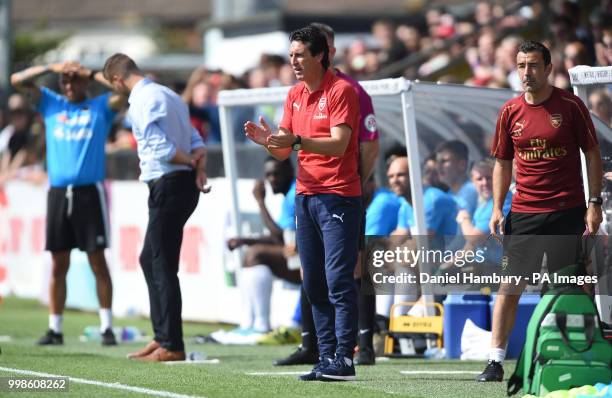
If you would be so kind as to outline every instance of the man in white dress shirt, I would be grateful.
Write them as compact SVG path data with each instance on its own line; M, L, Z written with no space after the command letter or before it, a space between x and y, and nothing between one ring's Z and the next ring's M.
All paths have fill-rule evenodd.
M203 141L190 123L187 105L173 91L146 78L131 58L123 54L115 54L106 61L103 72L105 77L117 92L129 95L129 114L137 144L141 172L140 180L146 182L149 188L149 219L140 261L148 287L151 317L155 338L143 349L127 356L136 359L150 361L176 361L185 359L181 313L182 306L180 287L178 276L179 258L184 225L197 206L200 191L206 193L210 189L205 186L207 178L205 169L206 151Z

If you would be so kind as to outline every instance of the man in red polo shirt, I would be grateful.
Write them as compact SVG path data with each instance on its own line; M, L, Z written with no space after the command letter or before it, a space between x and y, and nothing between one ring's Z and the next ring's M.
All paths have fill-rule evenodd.
M246 135L255 142L266 147L273 156L281 160L289 157L292 150L298 152L298 169L296 197L297 246L302 265L304 289L311 303L319 347L320 361L310 372L300 377L301 380L355 380L353 353L357 331L357 291L353 276L357 257L362 209L358 143L359 102L356 92L346 80L337 77L329 69L329 50L325 35L316 27L308 26L290 34L290 63L299 82L291 88L285 102L284 113L278 133L273 135L269 126L260 118L261 126L250 121L245 124Z
M504 251L507 258L506 272L523 276L523 282L518 286L503 283L495 300L492 324L492 340L488 365L476 381L502 381L504 372L502 365L509 336L514 324L517 307L521 294L533 272L540 272L543 253L547 253L547 266L550 274L576 262L580 238L586 227L591 234L597 233L602 219L601 203L602 167L599 146L588 110L579 98L568 92L552 86L547 82L552 69L550 51L539 42L528 41L522 44L517 55L517 68L525 93L506 102L500 111L492 151L496 161L493 173L493 211L489 226L492 234L500 233L508 235L504 240ZM516 163L516 193L513 197L511 211L504 221L502 207L512 179L513 159ZM585 207L580 160L580 149L585 153L588 178L589 199L588 208Z
M336 51L334 44L335 32L330 26L322 23L311 23L310 25L319 29L326 37L329 50L330 69L339 77L349 82L359 97L359 109L360 113L358 134L359 152L359 167L362 189L372 174L379 151L379 133L377 129L375 115L371 97L357 81L334 68L333 62ZM319 354L317 348L316 333L311 306L302 285L300 297L301 321L302 325L301 344L295 351L288 356L276 361L274 365L281 366L317 363ZM358 293L358 324L359 332L358 339L359 351L354 361L356 365L375 365L375 356L373 346L373 335L375 327L376 295ZM362 275L359 262L354 273L358 291L362 283ZM362 235L360 239L360 250L363 250L365 235L365 208L362 220ZM366 272L363 277L369 278Z

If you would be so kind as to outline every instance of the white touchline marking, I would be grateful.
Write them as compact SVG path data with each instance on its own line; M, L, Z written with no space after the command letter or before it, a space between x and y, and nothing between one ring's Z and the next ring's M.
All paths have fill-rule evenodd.
M304 374L308 372L308 370L303 370L305 371L290 371L270 372L245 372L246 375L257 376L279 375L300 375Z
M145 388L126 385L118 383L108 383L62 375L57 375L48 373L19 369L3 367L0 367L0 371L40 377L68 377L70 382L92 385L114 389L129 391L154 396L174 398L204 398L198 396L179 394L161 390L156 390Z
M187 365L208 364L219 364L220 360L218 358L214 358L212 359L198 360L176 361L172 361L164 362L165 365Z
M404 371L400 371L401 374L417 375L420 374L430 374L434 375L437 374L441 375L450 374L479 374L482 372L474 371L455 371L451 370L445 371L426 371L428 370L414 371L406 370Z

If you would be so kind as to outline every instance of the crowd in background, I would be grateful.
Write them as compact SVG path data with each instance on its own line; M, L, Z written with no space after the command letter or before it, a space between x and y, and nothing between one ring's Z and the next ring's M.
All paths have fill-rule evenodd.
M344 72L360 80L402 76L407 78L485 87L521 89L515 67L515 56L520 42L527 38L541 40L542 24L549 26L543 41L551 50L554 69L550 79L555 86L571 90L567 69L577 65L604 66L612 65L612 11L605 1L600 6L589 10L579 6L578 1L547 1L516 2L504 7L483 0L475 4L473 14L465 16L454 15L443 8L432 8L425 11L421 27L381 19L372 24L370 33L355 37L347 46L339 49L335 65ZM220 143L221 137L217 98L219 91L243 88L257 88L292 85L296 80L286 57L264 53L258 65L239 76L200 67L193 71L187 82L172 86L189 106L192 124L211 147ZM45 181L44 168L44 130L42 121L23 97L13 94L0 114L0 185L12 178L21 178L36 182ZM136 143L131 133L129 120L120 115L116 121L107 146L107 153L136 151ZM257 115L264 115L273 123L279 120L282 110L269 105L256 108L239 108L233 111L231 122L236 138L243 139L241 124ZM592 92L587 105L596 116L609 125L612 120L612 101L608 90L600 89Z

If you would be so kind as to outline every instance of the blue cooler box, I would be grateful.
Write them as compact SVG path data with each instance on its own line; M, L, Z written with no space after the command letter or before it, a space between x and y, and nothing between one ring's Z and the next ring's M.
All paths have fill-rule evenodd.
M520 299L513 329L510 335L506 352L506 358L517 358L519 357L525 342L527 327L529 321L536 307L540 300L539 294L523 294ZM495 295L490 302L490 315L492 320Z
M467 319L471 319L475 324L484 329L490 330L490 313L489 306L490 296L486 295L472 294L449 294L443 302L444 308L443 333L444 333L444 345L446 353L446 358L450 359L455 358L460 358L461 354L461 336Z

